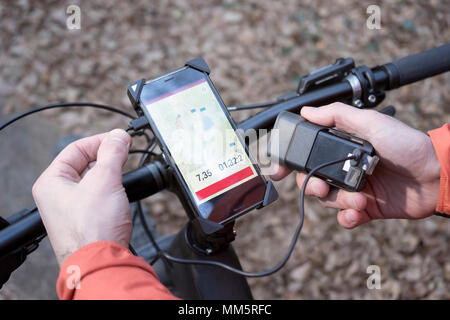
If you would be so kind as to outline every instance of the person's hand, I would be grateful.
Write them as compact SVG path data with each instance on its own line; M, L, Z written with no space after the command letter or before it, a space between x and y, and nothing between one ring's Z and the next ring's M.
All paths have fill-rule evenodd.
M396 119L373 110L362 110L340 103L336 103L319 108L309 107L303 107L300 114L311 122L324 126L333 127L371 142L380 158L379 162L372 176L368 177L368 182L363 192L350 192L332 188L320 178L312 177L306 186L306 194L316 196L324 206L339 209L338 221L344 228L353 228L374 219L402 218L413 219L425 218L432 215L436 206L439 192L440 165L429 137L425 134L408 126ZM275 181L286 176L290 171L283 167L277 167L272 177ZM298 173L296 179L300 189L306 176L304 173Z
M78 249L87 244L98 241L113 241L128 247L131 234L132 226L129 201L122 185L122 169L128 157L128 153L131 143L131 138L124 130L116 129L111 132L97 135L76 141L65 148L42 174L34 184L32 192L58 261L61 265L67 257Z

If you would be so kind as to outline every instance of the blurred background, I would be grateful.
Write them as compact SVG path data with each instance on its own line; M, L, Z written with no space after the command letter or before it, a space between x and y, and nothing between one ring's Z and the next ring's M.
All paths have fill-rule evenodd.
M19 0L0 2L0 121L34 107L56 102L87 101L108 104L133 113L126 92L127 85L137 79L154 77L184 65L185 61L198 56L204 57L212 70L211 77L227 105L269 101L296 88L300 76L335 61L338 57L353 57L358 65L374 66L443 44L450 39L450 3L446 0L416 1L271 0L221 1L189 0L149 1L42 1ZM352 231L345 230L337 224L335 211L322 208L314 199L308 199L305 225L294 253L286 267L271 277L249 280L256 299L435 299L450 298L450 221L439 217L432 217L423 221L376 221ZM19 122L0 133L0 215L4 217L32 205L31 188L34 181L50 162L53 146L60 137L70 133L89 135L127 126L126 118L106 112L71 109L42 112ZM248 214L238 221L238 235L234 244L245 270L260 270L273 266L284 254L298 220L298 192L293 174L276 185L280 195L278 202L265 210ZM383 106L391 104L397 108L397 118L424 132L450 121L450 74L445 74L388 93ZM49 244L45 239L41 248L34 252L0 292L0 299L56 299L55 286L58 268ZM177 231L187 220L176 196L163 192L144 201L150 215L156 220L159 232L166 234ZM81 7L81 30L68 30L66 9L71 3ZM376 3L381 9L381 29L370 30L366 27L367 7ZM381 267L381 290L369 290L366 285L368 266L374 264ZM232 113L235 120L242 120L257 111ZM130 156L129 170L138 160Z

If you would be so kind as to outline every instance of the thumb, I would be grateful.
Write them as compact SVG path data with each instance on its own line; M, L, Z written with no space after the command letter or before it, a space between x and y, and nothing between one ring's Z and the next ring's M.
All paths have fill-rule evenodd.
M112 178L114 183L121 184L122 169L128 158L128 152L131 145L131 136L122 129L114 129L107 134L102 141L98 150L96 163L93 169L92 169L96 174L101 175L103 180L108 180L110 183Z
M314 107L303 107L301 110L301 115L309 121L321 125L329 127L335 127L339 130L355 135L367 140L371 137L374 130L377 130L376 126L380 117L384 117L384 115L376 111L359 109L342 103L335 103L318 108Z

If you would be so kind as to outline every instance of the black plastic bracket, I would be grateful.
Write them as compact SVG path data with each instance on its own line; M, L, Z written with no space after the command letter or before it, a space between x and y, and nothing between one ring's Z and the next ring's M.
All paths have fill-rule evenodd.
M199 57L198 57L191 60L187 61L185 65L198 70L207 73L209 76L210 72L210 69L206 62L203 58Z
M225 227L221 224L211 221L200 216L197 216L195 220L197 220L197 224L198 223L205 234L210 235L217 232Z
M348 74L355 66L354 60L350 58L338 58L334 64L331 64L321 68L301 78L299 84L297 92L301 95L326 83L329 84L330 82L339 81L345 78Z
M127 94L133 107L139 116L143 115L142 111L139 106L139 100L142 89L145 84L146 80L144 79L140 79L130 84L127 88Z
M274 202L278 199L279 196L277 191L275 187L272 182L273 181L268 181L266 187L264 198L262 205L259 207L257 208L259 209L263 208Z

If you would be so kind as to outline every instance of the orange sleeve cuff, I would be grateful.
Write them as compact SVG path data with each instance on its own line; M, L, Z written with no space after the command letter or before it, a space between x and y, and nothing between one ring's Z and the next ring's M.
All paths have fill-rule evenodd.
M154 270L143 258L132 255L128 249L118 243L107 241L101 241L89 244L81 248L69 256L62 266L60 272L57 282L57 292L60 299L79 299L83 300L90 299L153 299L161 300L176 299L165 286L161 284Z
M428 132L440 163L441 168L440 171L440 186L437 206L436 207L436 211L443 214L450 216L450 147L450 124L448 123L439 128L432 130Z

